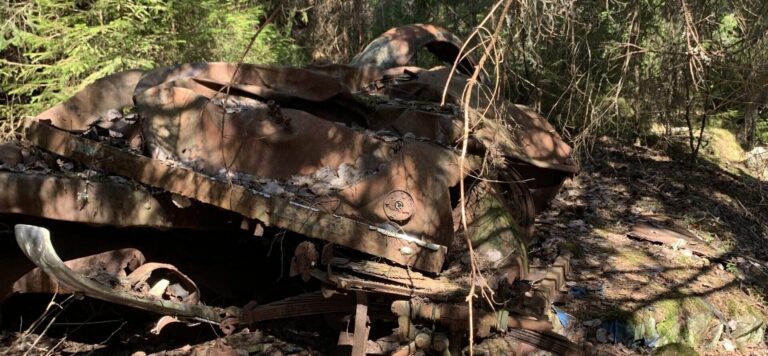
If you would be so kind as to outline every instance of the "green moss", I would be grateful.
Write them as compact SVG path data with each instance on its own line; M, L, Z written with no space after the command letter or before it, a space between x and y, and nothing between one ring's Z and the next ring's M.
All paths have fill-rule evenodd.
M706 231L698 231L698 234L705 242L710 243L710 244L715 242L716 240L715 236L713 233Z
M752 305L747 301L742 298L738 295L731 295L726 300L726 314L730 317L735 317L749 315L760 315L759 311Z
M684 265L688 265L688 266L696 264L696 260L691 256L687 256L680 253L675 256L675 260L680 263Z
M497 268L517 263L519 256L523 265L527 265L526 243L523 238L524 234L500 199L499 194L494 190L483 193L480 201L473 207L474 219L469 225L467 232L478 255L486 257L490 263L489 267Z
M697 356L700 354L689 346L681 343L673 343L658 348L654 350L653 355L660 356Z
M658 344L663 345L680 340L681 329L679 324L680 306L680 302L677 300L664 300L654 304L655 316L658 321L656 324L656 330L658 333L660 338Z
M764 317L752 304L747 301L740 295L732 294L726 301L726 312L728 319L736 322L736 328L730 333L739 348L763 343L766 327L766 322Z
M636 331L636 338L643 338L647 341L656 340L655 344L659 347L671 344L683 343L694 348L709 349L715 346L722 331L722 326L714 315L708 304L703 299L696 297L682 297L678 298L668 299L655 302L648 308L634 315L633 324Z

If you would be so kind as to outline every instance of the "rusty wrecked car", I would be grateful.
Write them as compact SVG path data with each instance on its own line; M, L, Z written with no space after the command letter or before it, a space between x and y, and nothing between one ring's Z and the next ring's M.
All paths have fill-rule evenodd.
M340 331L339 344L351 346L353 354L388 354L413 345L435 352L464 348L471 314L476 341L496 334L535 348L572 347L565 339L553 337L548 305L562 286L569 266L567 252L539 266L528 263L527 248L534 242L533 221L578 167L571 159L571 149L543 117L530 109L477 89L468 113L461 104L462 92L476 65L471 56L459 57L462 42L446 31L433 25L410 25L389 30L366 47L348 64L318 65L303 68L226 63L182 64L148 71L130 70L99 79L67 100L40 113L25 125L23 142L2 145L0 209L4 225L14 226L15 239L22 252L3 249L8 266L2 273L2 299L18 293L74 293L183 320L201 321L217 325L226 334L253 323L323 314L353 315L353 330ZM486 277L482 286L493 290L502 302L492 306L479 298L471 311L466 303L472 262ZM447 65L426 70L412 65L414 55L424 48ZM398 324L395 333L381 339L369 340L378 319ZM469 120L466 157L461 152L465 117ZM463 195L466 227L461 222ZM476 255L470 259L467 237Z

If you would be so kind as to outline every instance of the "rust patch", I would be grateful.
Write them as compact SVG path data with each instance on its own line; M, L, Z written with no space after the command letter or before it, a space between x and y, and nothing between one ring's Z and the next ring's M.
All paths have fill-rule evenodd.
M440 272L447 247L424 248L417 242L418 238L353 220L287 199L258 192L246 187L215 179L185 168L170 166L160 161L137 155L75 136L41 123L33 123L27 131L28 139L40 147L62 156L131 178L143 183L205 203L217 206L269 224L284 228L312 237L321 239L430 272ZM399 250L406 246L414 254L404 254Z
M396 190L387 195L384 201L384 209L387 216L390 220L399 223L407 222L414 213L414 201L410 194L401 190Z
M188 228L212 230L233 230L239 227L230 221L238 215L199 205L183 210L175 206L168 195L152 195L145 189L128 184L84 179L79 177L59 176L25 173L0 172L0 186L4 187L4 192L0 196L0 212L34 216L63 221L78 222L97 225L108 225L121 227L136 226L163 228Z
M315 266L318 261L318 254L314 244L308 241L304 241L297 246L295 250L294 255L291 262L289 274L292 277L300 275L305 282L311 278L311 272L315 267Z
M26 256L44 272L72 290L102 300L163 314L172 314L188 318L195 318L213 323L221 322L222 316L220 310L196 303L182 303L177 301L154 298L149 294L128 290L112 283L105 283L97 279L89 278L70 269L59 257L51 243L50 233L47 229L35 226L18 224L14 227L17 243Z
M156 298L190 304L197 304L200 300L200 294L195 282L181 272L173 265L162 263L150 262L142 265L137 268L126 277L126 282L130 289L141 294L150 295Z
M672 219L656 216L647 216L633 225L628 235L633 238L661 244L671 248L682 248L687 249L698 255L710 258L719 256L718 252L707 243L691 232L675 223Z
M75 272L84 275L105 285L116 285L126 277L126 273L133 271L145 262L145 257L138 249L125 249L109 251L63 262L64 264ZM72 293L73 291L65 285L61 285L46 274L39 268L35 268L17 280L13 285L13 292L22 293Z
M383 68L391 68L409 64L414 56L420 48L426 48L440 60L452 65L459 53L462 43L460 39L443 28L428 24L413 24L390 29L379 37L375 39L362 51L352 59L351 64L356 66L365 65L370 65ZM466 74L470 74L474 68L474 61L468 56L460 62L459 70Z
M81 132L87 130L90 125L98 121L110 110L119 110L127 106L133 106L133 91L144 72L139 70L133 70L116 73L102 78L87 86L69 99L46 110L36 116L36 120L50 120L53 125L59 128L75 132Z

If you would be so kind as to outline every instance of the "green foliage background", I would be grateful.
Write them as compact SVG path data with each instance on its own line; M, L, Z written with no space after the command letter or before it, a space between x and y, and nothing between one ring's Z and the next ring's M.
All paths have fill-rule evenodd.
M544 113L573 143L582 144L601 134L636 140L686 125L692 133L701 125L724 127L736 133L746 148L768 142L768 13L768 4L761 0L659 0L619 1L515 0L510 14L505 14L499 73L504 94L513 101L528 105ZM97 78L121 70L153 67L175 63L207 61L238 61L253 33L269 12L279 8L279 17L262 32L245 62L296 65L318 62L345 63L371 40L390 27L419 22L440 24L463 38L479 24L497 0L264 0L260 1L58 0L0 0L0 119L14 119L33 114L73 93ZM436 64L419 58L419 65Z
M5 103L0 109L0 117L16 117L33 114L48 106L65 98L98 78L118 71L140 68L147 69L175 63L210 61L239 61L256 28L264 19L265 6L253 1L223 2L212 0L190 1L126 0L40 0L5 3L0 10L0 18L4 22L0 32L0 82ZM303 62L302 51L288 35L287 29L270 25L260 35L245 59L248 62L298 64Z

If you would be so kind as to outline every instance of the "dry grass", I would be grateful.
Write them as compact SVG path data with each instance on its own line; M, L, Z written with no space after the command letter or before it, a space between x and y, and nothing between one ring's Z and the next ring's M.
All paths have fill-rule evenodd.
M18 138L18 134L23 123L23 118L16 116L14 116L12 107L8 106L2 106L0 109L0 142L8 141L13 140Z

